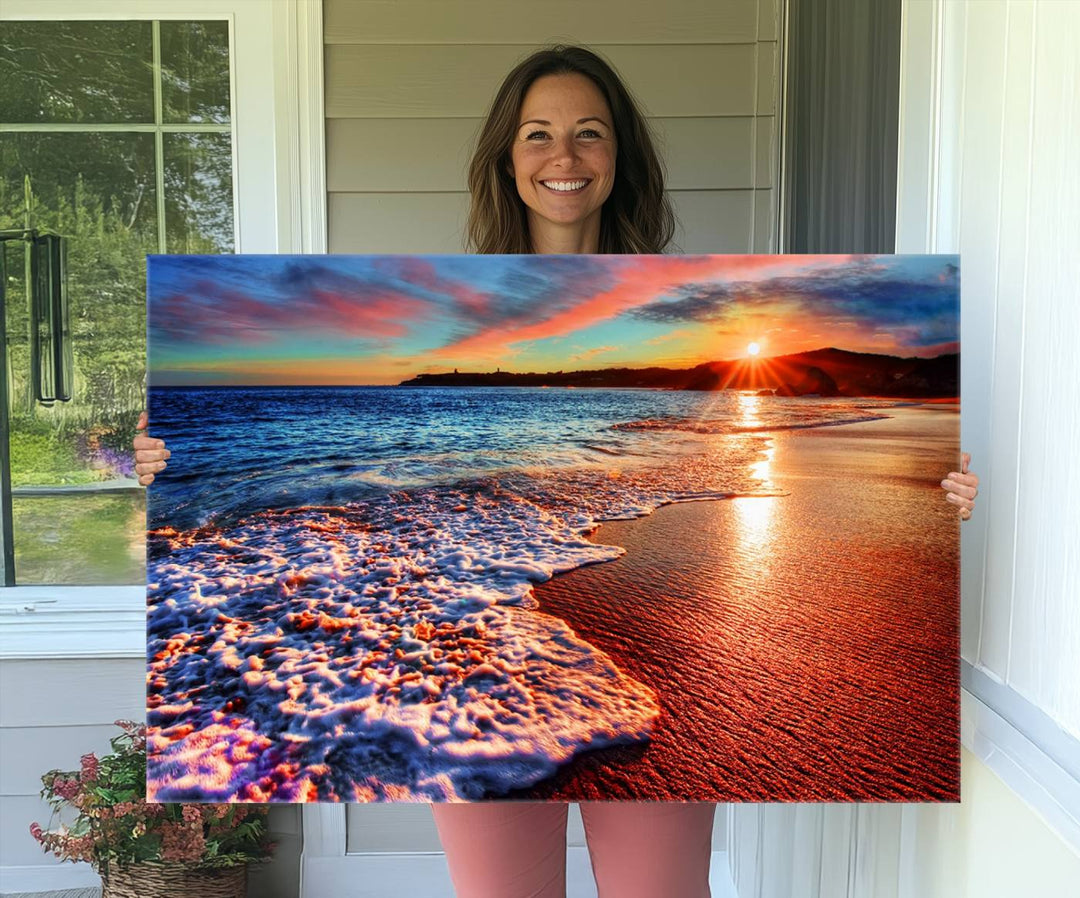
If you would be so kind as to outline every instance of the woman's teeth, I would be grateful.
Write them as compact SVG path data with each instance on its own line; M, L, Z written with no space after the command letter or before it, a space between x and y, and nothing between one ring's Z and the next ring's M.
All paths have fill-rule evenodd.
M588 182L588 180L578 180L574 181L542 181L541 183L550 189L560 192L567 192L577 190L583 188Z

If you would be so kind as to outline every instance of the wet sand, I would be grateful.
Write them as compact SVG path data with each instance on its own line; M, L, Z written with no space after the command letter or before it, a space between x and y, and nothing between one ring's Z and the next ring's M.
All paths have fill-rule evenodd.
M929 405L890 410L891 419L778 433L755 471L764 489L784 491L786 495L670 505L643 519L604 524L593 540L627 548L623 558L563 574L535 589L542 610L565 620L579 635L609 654L622 670L656 690L663 712L648 745L585 753L542 784L506 797L520 799L959 801L959 520L938 484L956 465L959 419L956 407Z

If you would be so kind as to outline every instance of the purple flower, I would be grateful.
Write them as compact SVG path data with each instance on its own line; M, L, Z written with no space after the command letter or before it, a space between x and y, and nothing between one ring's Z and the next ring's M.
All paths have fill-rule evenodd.
M110 477L131 478L135 477L134 460L132 453L107 447L101 447L96 451L93 461L107 471Z

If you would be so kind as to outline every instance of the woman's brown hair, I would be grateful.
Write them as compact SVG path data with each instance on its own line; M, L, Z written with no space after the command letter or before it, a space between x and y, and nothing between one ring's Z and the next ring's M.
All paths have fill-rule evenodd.
M509 170L510 148L518 127L518 116L527 90L540 77L556 74L580 74L592 80L604 96L612 115L617 145L614 182L610 196L602 207L599 243L599 253L660 253L669 245L674 233L674 216L664 189L664 172L643 113L612 67L592 51L578 46L556 46L535 52L512 69L498 90L482 128L467 176L471 199L467 230L469 248L479 253L532 253L525 208Z

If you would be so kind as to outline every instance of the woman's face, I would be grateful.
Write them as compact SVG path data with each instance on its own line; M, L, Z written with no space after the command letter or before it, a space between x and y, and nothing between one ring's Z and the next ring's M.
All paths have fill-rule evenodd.
M615 174L616 144L612 115L602 93L589 78L578 74L545 75L534 82L525 95L519 114L519 124L511 149L512 172L518 192L528 211L530 230L535 240L537 228L598 227L602 206L611 193Z

